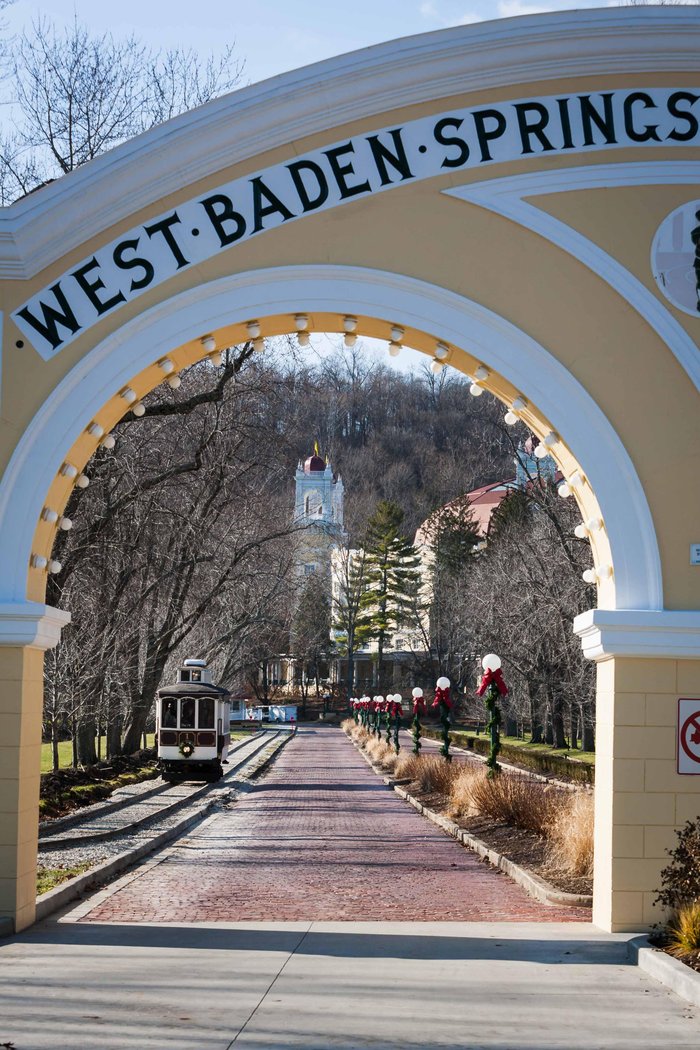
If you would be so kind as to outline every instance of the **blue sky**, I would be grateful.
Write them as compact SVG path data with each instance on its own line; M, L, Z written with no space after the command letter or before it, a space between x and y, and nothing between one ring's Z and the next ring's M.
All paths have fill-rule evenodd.
M162 47L187 44L203 52L218 50L223 42L236 42L239 56L246 60L246 78L252 82L325 58L401 36L409 35L476 21L563 9L611 6L604 0L543 0L542 4L534 0L353 0L349 3L330 0L194 0L119 0L108 3L95 0L18 0L3 14L11 30L17 31L42 12L58 24L68 22L76 12L79 20L97 32L111 31L119 36L134 32L145 42Z

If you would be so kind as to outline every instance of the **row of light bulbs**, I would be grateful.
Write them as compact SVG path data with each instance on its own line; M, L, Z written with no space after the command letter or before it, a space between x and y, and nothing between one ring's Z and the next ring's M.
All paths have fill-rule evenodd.
M74 481L76 488L85 489L90 485L90 478L69 461L65 461L59 469L60 475ZM93 420L86 428L87 432L98 441L98 446L109 450L113 449L116 443L113 435L106 432L100 424ZM71 519L62 515L52 508L45 506L41 513L41 519L50 524L55 524L58 530L69 531L73 525ZM58 574L62 568L61 562L55 559L48 559L43 555L32 553L30 560L32 568L52 574ZM126 385L119 393L119 397L129 405L133 414L137 417L142 417L145 413L145 407L131 387ZM165 375L169 386L173 389L179 389L181 380L172 361L167 357L158 361L158 366ZM204 337L201 344L209 351L215 351L217 345L212 337Z
M558 484L557 493L562 498L569 498L575 489L580 490L584 485L586 480L579 470L575 470L569 478ZM590 539L592 533L604 529L604 523L600 517L593 517L575 527L574 534L579 539ZM612 577L613 569L611 565L605 564L597 568L587 568L582 574L583 581L592 584ZM550 430L533 450L535 458L544 459L560 439L556 432ZM505 423L509 426L515 425L519 419L518 413L527 407L528 402L522 395L518 395L511 404L504 417ZM470 393L474 396L481 396L484 388L479 384L489 378L489 370L480 365L474 372L474 378L470 386Z
M434 375L441 372L450 353L449 345L438 339L430 367ZM171 389L178 389L181 385L181 379L173 363L167 356L157 362ZM308 314L298 313L293 316L299 346L308 346L310 341ZM484 392L483 383L489 378L490 372L483 364L474 370L469 389L471 396L478 397ZM145 407L131 387L126 386L118 394L130 407L136 418L145 415ZM219 367L224 361L213 335L205 335L200 341L212 364ZM106 433L101 425L94 421L87 428L88 433L99 440L99 446L109 450L115 447L115 437ZM345 315L343 319L344 341L346 347L350 348L356 344L358 319L352 315ZM65 462L59 470L62 475L75 480L76 487L84 489L89 486L89 478L70 463ZM42 519L66 531L72 529L72 520L45 506L42 512ZM246 329L256 352L264 351L264 341L259 320L252 320L246 323ZM562 498L568 498L574 488L581 488L586 480L575 470L570 478L559 485L557 491ZM61 572L61 562L32 553L31 562L32 567L54 573ZM518 415L527 405L526 399L518 394L503 418L508 426L513 426L518 420ZM580 539L590 538L591 533L604 527L601 518L593 518L576 526L575 535ZM551 430L533 450L536 458L544 458L559 440L559 436ZM613 570L609 564L597 568L586 569L583 574L584 582L591 583L611 577ZM398 325L391 325L390 356L398 356L406 330Z

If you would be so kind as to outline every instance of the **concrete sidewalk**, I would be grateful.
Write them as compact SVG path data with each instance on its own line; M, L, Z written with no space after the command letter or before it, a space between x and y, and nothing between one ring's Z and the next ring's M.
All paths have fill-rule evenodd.
M9 1041L19 1050L204 1050L305 1048L311 1050L374 1048L495 1048L505 1050L696 1050L700 1044L700 1011L684 1003L626 961L626 935L606 935L583 923L236 923L177 925L79 923L67 920L40 925L0 945L0 1045Z

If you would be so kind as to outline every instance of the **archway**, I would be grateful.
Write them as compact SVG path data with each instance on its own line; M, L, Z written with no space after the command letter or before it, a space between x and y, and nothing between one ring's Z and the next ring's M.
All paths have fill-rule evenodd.
M686 559L699 498L687 479L697 455L697 361L690 348L697 319L657 290L645 256L661 223L694 197L688 157L699 157L693 74L699 23L679 9L568 13L472 27L389 44L248 89L171 122L9 209L7 224L16 257L4 259L2 294L6 311L0 497L0 657L5 760L0 787L0 911L24 926L33 920L42 650L55 642L66 614L42 605L54 525L44 507L59 513L98 440L138 398L163 380L165 359L178 369L206 354L202 339L210 334L221 344L241 342L257 320L265 336L293 330L295 314L307 314L316 330L341 330L343 316L354 315L363 334L389 339L392 325L404 327L411 344L431 355L443 343L449 363L467 374L485 368L484 385L507 403L523 397L522 417L551 447L564 475L578 479L576 494L586 517L600 516L606 525L591 538L599 574L599 605L575 624L587 655L599 661L595 922L608 930L645 926L673 828L700 805L700 782L675 771L676 700L700 689L700 624L697 571ZM469 64L487 41L492 49L477 87ZM625 74L606 74L614 56L625 59ZM327 102L316 110L313 89L323 85ZM654 56L662 30L668 43L662 59ZM124 195L124 171L132 181L132 196ZM529 197L524 218L516 202ZM586 170L574 166L586 152Z

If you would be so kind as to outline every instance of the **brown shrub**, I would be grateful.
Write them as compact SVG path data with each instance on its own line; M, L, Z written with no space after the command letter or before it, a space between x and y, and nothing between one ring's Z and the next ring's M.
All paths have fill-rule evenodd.
M467 766L460 769L452 784L451 799L452 812L456 815L477 815L489 818L498 823L507 824L544 835L557 816L561 806L567 796L565 792L526 777L502 772L496 777L489 779L485 770Z
M700 962L700 901L696 901L681 906L669 919L666 930L668 941L668 949L671 954L693 966L697 966Z
M576 876L589 877L593 873L594 835L594 798L592 792L576 791L562 798L556 812L545 830L550 841L549 856L551 864Z
M397 778L415 781L418 775L423 761L423 757L404 752L399 757L395 769L395 774Z
M418 768L418 773L416 780L420 789L427 793L439 793L449 797L451 785L458 771L458 766L446 761L442 756L430 755L423 758Z
M365 748L368 742L372 739L366 729L359 725L354 725L350 732L351 738L355 744L361 748Z
M478 812L475 806L473 795L473 789L477 781L483 779L485 775L483 769L470 764L459 766L452 782L450 793L450 813L453 818L476 815Z

